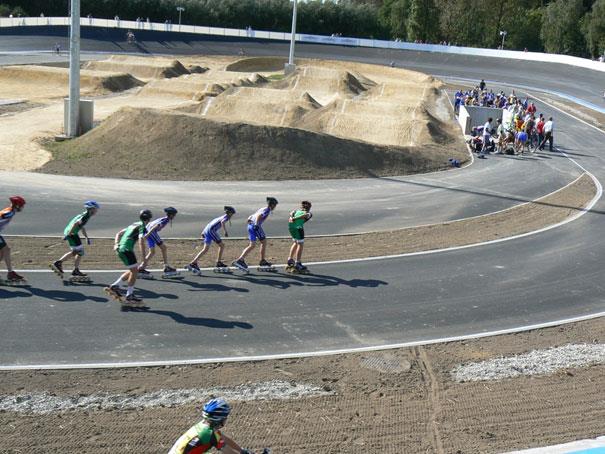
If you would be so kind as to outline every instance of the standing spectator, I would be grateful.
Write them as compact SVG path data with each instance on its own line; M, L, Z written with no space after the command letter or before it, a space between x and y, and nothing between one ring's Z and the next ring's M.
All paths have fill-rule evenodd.
M485 90L486 84L484 80L485 79L482 79L479 85L480 90L483 91Z
M535 104L532 101L527 108L527 112L531 113L531 114L535 115L537 109L536 108Z
M485 153L487 150L490 142L491 130L491 124L493 120L490 116L483 127L483 131L482 142L483 140L482 148L478 157L483 159L484 157L485 159Z
M535 147L536 148L538 148L544 139L544 129L545 123L543 115L544 114L540 114L539 118L536 124L536 130L538 137L538 141Z
M553 118L549 116L549 120L545 123L544 128L544 138L540 144L540 150L544 150L544 146L547 140L549 143L549 151L553 152L553 135L554 131Z

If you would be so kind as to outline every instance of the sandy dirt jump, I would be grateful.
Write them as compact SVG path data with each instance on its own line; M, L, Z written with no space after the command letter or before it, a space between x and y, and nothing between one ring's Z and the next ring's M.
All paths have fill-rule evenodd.
M276 58L245 59L227 64L222 61L188 59L184 64L201 68L192 75L182 63L167 59L154 59L139 57L113 57L105 61L89 63L89 67L128 71L140 78L153 77L136 96L178 99L190 102L174 111L146 109L139 110L121 109L98 128L69 143L52 145L53 160L41 168L43 172L85 175L95 168L94 175L145 178L151 170L158 178L220 180L307 178L331 178L400 175L446 169L450 157L465 162L468 156L441 82L429 76L411 71L367 65L335 63L335 67L315 60L303 61L297 72L287 76L273 73ZM181 76L168 78L165 68L180 69ZM165 161L161 172L157 174L157 163ZM143 154L152 159L139 160Z
M31 100L35 100L51 98L61 98L68 95L69 69L49 66L25 65L21 66L6 66L0 67L0 98L21 98ZM82 70L80 82L82 95L99 95L127 90L144 84L129 73L116 71L102 71Z

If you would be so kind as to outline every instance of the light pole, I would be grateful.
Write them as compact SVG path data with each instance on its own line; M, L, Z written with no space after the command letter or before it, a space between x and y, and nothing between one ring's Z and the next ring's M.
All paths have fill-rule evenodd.
M177 6L176 8L179 13L179 32L181 28L181 15L185 10L185 8L180 6Z
M293 10L292 21L291 38L290 45L289 58L288 62L285 66L285 74L289 74L295 71L296 67L294 63L295 40L296 36L296 31L297 9L297 0L293 0Z
M501 49L504 50L504 46L505 38L507 35L507 31L499 31L500 35L502 38L502 42Z
M69 87L68 120L66 135L72 139L78 136L80 92L80 0L71 0L70 35Z

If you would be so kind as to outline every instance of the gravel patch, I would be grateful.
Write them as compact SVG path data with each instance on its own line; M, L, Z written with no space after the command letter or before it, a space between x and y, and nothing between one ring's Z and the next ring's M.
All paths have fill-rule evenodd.
M458 382L479 381L498 380L526 375L542 375L551 374L563 369L583 367L590 365L605 364L605 344L571 344L563 346L542 350L535 350L528 353L511 357L505 357L458 366L451 371L452 378Z
M44 414L54 412L62 412L76 410L119 410L140 409L158 407L173 407L185 405L194 402L200 402L213 396L220 396L230 401L279 400L297 399L308 397L328 396L334 394L316 386L276 380L268 382L242 385L232 388L224 387L164 390L141 394L120 394L100 393L89 395L67 396L59 396L46 393L23 394L8 396L0 396L0 412L9 411L30 414Z

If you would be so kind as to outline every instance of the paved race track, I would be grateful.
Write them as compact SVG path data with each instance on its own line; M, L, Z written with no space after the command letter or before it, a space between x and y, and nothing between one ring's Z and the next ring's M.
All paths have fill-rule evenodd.
M152 308L149 312L121 313L115 303L108 301L101 289L117 273L94 273L94 286L64 286L50 273L29 273L31 288L0 288L0 340L4 346L0 355L1 365L59 364L186 360L284 354L379 346L507 329L604 312L602 290L603 273L599 267L605 257L601 231L604 203L600 200L590 212L573 222L546 232L510 241L448 252L365 262L312 266L313 276L271 274L187 276L182 282L142 281L138 287ZM560 153L547 153L523 160L500 157L478 162L464 170L398 179L310 182L304 187L317 208L308 232L318 234L377 230L449 220L494 211L544 195L576 178L580 169ZM137 199L157 209L171 203L184 209L170 236L195 236L217 204L235 200L247 214L268 192L278 194L284 211L301 196L286 183L246 183L246 195L240 195L242 183L179 183L125 182L118 194L112 182L95 180L92 195L104 201L103 215L91 222L90 231L105 237L130 221ZM300 57L335 58L383 64L393 60L398 65L437 74L517 84L560 92L597 104L603 74L564 66L455 56L299 44L296 51ZM40 175L2 173L1 194L26 187L32 201L7 233L58 234L73 206L86 196L73 190L76 179ZM604 133L544 105L544 112L556 114L556 144L601 181L605 180L603 144ZM233 54L242 46L248 55L286 55L286 44L191 40L184 42L174 33L167 39L143 41L142 48L150 52ZM32 36L0 36L0 62L9 63L26 56L1 52L47 50L49 38ZM82 41L83 50L114 52L126 44L100 39ZM266 225L270 235L284 232L275 218ZM243 229L240 219L233 230Z

